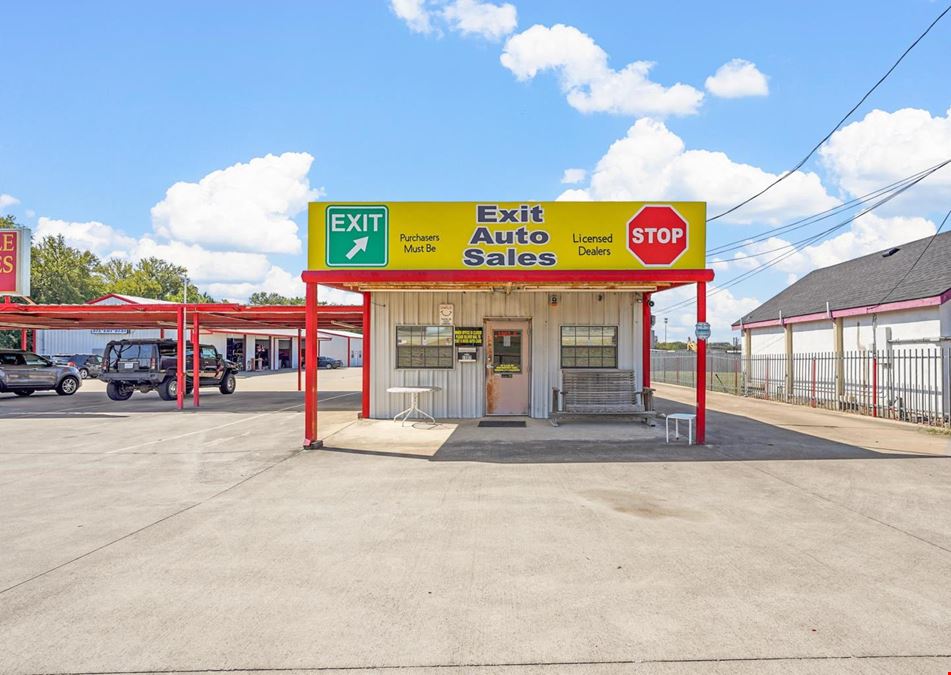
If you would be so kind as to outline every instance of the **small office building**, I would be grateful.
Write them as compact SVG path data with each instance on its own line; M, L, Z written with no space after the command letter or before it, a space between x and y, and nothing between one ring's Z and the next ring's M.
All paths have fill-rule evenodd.
M697 284L699 322L705 322L705 286L714 276L705 266L705 203L588 202L514 203L311 203L309 213L309 265L302 277L307 284L309 320L316 320L316 287L317 283L363 294L364 417L388 419L407 406L387 389L403 386L439 387L424 402L436 418L473 418L496 415L548 418L558 404L553 390L562 388L565 371L583 369L633 371L636 390L649 386L653 294L680 285ZM315 398L307 406L308 439L316 440ZM315 374L308 371L306 392L316 392ZM702 392L697 435L702 440Z

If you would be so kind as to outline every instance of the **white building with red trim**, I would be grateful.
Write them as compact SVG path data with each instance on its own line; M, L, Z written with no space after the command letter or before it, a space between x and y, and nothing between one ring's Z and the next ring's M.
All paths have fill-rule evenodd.
M794 354L832 352L938 349L940 345L951 346L951 236L950 232L893 247L835 265L813 271L734 323L732 328L742 332L743 354L750 356L790 353Z
M874 415L881 413L899 418L946 422L951 416L951 232L896 246L810 273L734 323L732 328L742 332L743 372L746 392L782 400L831 401L843 409L866 408Z

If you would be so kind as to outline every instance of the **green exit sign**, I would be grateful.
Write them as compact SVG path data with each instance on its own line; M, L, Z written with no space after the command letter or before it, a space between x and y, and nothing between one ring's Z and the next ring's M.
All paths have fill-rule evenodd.
M388 208L383 205L341 205L326 207L326 263L328 267L385 267L388 262Z

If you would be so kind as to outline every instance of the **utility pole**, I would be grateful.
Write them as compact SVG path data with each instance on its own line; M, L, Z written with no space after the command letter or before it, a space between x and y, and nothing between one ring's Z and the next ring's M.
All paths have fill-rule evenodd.
M668 321L668 317L664 317L664 343L666 344L668 341L668 335L667 331Z

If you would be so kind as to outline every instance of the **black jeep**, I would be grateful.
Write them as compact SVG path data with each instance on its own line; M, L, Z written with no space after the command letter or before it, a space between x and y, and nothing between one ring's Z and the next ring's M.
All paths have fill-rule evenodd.
M135 390L145 394L155 389L163 400L171 401L177 399L177 342L173 340L153 339L111 341L104 351L102 370L99 379L107 383L107 394L110 399L119 401L129 399ZM221 356L213 345L199 345L200 369L200 386L217 386L222 394L231 395L235 390L237 365ZM186 373L186 394L190 393L194 385L192 376L193 358L193 345L189 341L186 345L185 367Z

